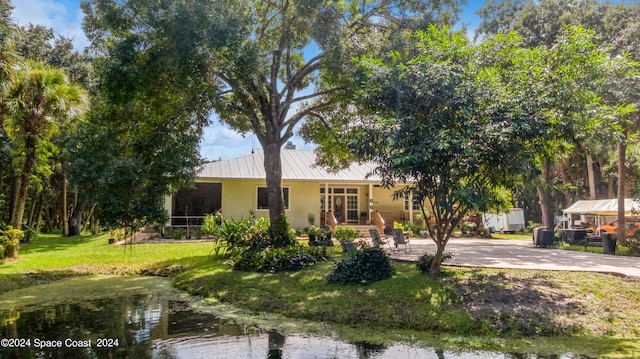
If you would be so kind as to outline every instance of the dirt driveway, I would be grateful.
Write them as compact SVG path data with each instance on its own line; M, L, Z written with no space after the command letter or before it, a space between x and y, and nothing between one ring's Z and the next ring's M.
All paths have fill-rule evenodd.
M453 255L452 260L445 262L445 265L500 268L538 269L545 270L591 271L606 273L615 273L629 276L640 277L640 258L636 257L615 256L571 251L551 248L538 248L533 245L531 240L510 240L455 238L449 241L445 250ZM402 251L397 254L392 254L392 258L407 260L416 260L426 252L434 253L436 246L431 240L411 238L411 244L413 251L407 254Z

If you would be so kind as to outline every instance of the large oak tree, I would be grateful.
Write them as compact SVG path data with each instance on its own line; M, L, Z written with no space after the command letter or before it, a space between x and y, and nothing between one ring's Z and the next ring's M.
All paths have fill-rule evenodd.
M130 71L122 71L133 58L153 58L154 54L162 55L165 62L191 58L202 66L199 78L189 77L195 84L208 81L216 98L206 97L206 102L219 116L220 120L241 133L253 132L264 150L267 190L271 223L283 223L284 203L282 191L281 148L293 135L298 125L306 118L317 115L330 108L348 90L337 81L330 83L324 80L339 78L341 69L353 55L366 48L370 42L379 40L387 31L414 27L437 20L454 22L459 9L459 0L426 1L392 0L321 1L317 0L223 1L219 0L166 2L135 0L120 3L106 0L98 0L84 5L88 37L104 51L108 51L112 64L111 69L124 79L133 75ZM170 77L160 74L153 81L123 82L138 89L161 86L162 81L170 81ZM286 236L285 226L275 225L273 236ZM169 29L182 32L176 35L181 41L176 43L167 34ZM112 94L127 94L132 92L124 88ZM221 29L220 23L226 23L232 31ZM181 9L185 10L178 16L167 16ZM175 51L188 49L189 53L179 54ZM183 67L189 63L175 63ZM129 45L135 52L123 46Z

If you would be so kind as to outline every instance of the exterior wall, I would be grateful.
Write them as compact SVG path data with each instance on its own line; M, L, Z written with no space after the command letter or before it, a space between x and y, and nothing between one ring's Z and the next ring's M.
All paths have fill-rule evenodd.
M385 189L379 186L374 186L373 189L373 211L386 212L393 212L404 211L404 200L393 200L393 192L397 189Z
M257 210L257 188L266 186L265 180L238 180L226 179L222 180L206 179L198 179L198 182L211 182L222 183L222 211L224 218L231 219L248 218L250 209L256 216L268 218L269 214L268 210ZM312 212L315 216L315 224L320 225L321 216L320 189L326 185L320 182L304 181L283 181L283 186L289 188L289 209L285 213L292 228L297 229L309 227L308 216ZM370 205L374 207L371 211L390 212L400 212L404 210L404 201L392 201L393 190L387 190L374 186L372 193L374 202L369 204L369 184L338 184L330 183L329 188L358 188L358 215L364 212L368 214ZM172 200L169 196L165 201L165 207L170 215Z
M248 218L250 210L254 211L256 216L269 218L269 210L257 210L257 188L266 186L266 182L253 180L225 180L223 183L223 214L225 218ZM315 182L303 182L283 181L283 187L289 187L289 209L285 211L287 217L292 228L301 229L309 226L308 219L308 213L314 213L316 220L315 222L318 226L320 217L320 202L319 183Z
M312 212L315 216L315 225L320 225L320 191L319 193L320 184L316 182L287 182L283 181L283 186L290 186L290 210L286 211L287 216L291 227L297 229L301 229L309 227L308 214ZM268 217L268 212L266 214Z

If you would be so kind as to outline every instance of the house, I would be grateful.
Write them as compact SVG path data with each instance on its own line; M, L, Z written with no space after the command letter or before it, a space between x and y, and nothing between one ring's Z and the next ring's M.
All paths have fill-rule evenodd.
M347 169L337 172L329 172L322 168L315 166L315 153L308 151L295 150L295 146L288 144L282 151L282 181L285 204L285 213L292 228L301 229L309 226L309 213L314 215L316 225L327 225L328 211L333 214L337 222L355 225L371 224L378 212L386 222L392 224L394 220L406 221L420 213L418 203L409 206L409 199L393 201L392 195L395 189L386 189L382 188L378 177L368 175L374 168L372 164L353 164ZM252 211L258 217L268 217L268 203L266 189L264 162L264 152L255 151L247 156L205 164L198 172L194 189L181 190L165 199L165 207L170 215L170 226L200 225L205 215L221 210L225 218L247 218Z

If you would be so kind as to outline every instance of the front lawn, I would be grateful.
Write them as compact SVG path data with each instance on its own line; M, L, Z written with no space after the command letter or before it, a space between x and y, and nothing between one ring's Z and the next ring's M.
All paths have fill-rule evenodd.
M299 271L262 274L235 271L225 264L225 259L214 255L212 242L190 243L186 242L148 243L129 245L107 245L107 235L69 238L47 235L21 247L20 260L0 265L0 292L82 274L151 274L171 276L178 288L217 302L226 303L249 310L275 313L291 318L342 324L354 328L401 332L435 333L452 336L525 337L578 335L586 343L597 346L590 352L602 354L639 352L640 324L640 280L597 273L493 269L447 268L441 280L434 280L416 270L413 264L394 263L396 273L393 278L367 285L343 285L327 283L326 278L333 268L333 262L322 262ZM338 259L342 254L337 250L334 257Z

